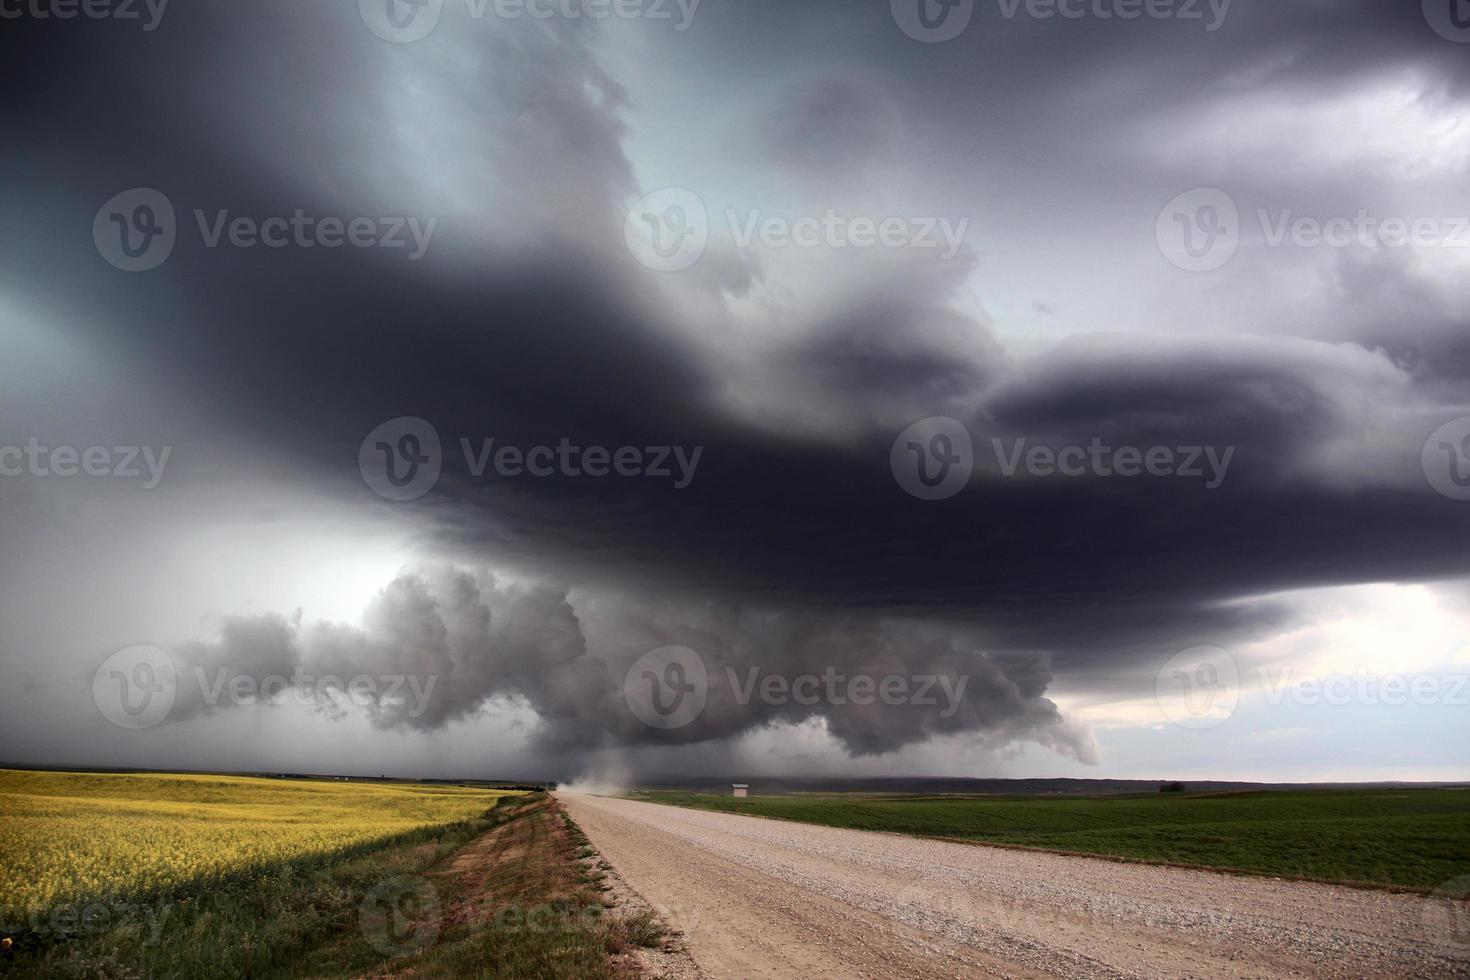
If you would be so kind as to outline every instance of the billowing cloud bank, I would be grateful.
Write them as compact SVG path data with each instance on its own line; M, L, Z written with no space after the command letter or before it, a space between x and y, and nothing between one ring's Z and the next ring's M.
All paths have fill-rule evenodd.
M325 711L366 710L380 727L433 730L476 713L497 699L522 699L541 718L543 747L559 751L622 746L694 743L737 736L765 726L821 718L848 754L880 755L940 735L974 734L998 741L1032 741L1084 762L1095 761L1091 739L1069 724L1044 694L1051 679L1048 657L1037 653L987 653L959 633L869 616L757 611L726 604L665 601L647 594L588 596L545 585L506 585L491 575L440 566L402 574L379 592L359 625L312 623L276 614L224 618L217 637L180 646L174 654L181 681L173 721L239 703L217 693L242 676L269 691L267 678L305 678ZM707 700L698 716L674 729L649 726L629 706L629 672L644 654L671 645L694 651L707 670ZM373 678L373 695L353 698L347 688L353 677Z

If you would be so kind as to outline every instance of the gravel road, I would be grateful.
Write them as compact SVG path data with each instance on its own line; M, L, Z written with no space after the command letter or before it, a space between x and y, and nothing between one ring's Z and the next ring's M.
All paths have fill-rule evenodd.
M1271 977L1470 976L1465 904L1446 905L1414 896L927 840L692 810L614 798L558 794L568 811L623 879L684 933L696 964L713 978L974 977Z

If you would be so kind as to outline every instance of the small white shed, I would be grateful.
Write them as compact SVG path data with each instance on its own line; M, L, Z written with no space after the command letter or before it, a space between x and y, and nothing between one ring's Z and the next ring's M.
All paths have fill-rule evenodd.
M748 796L749 784L732 784L732 788L733 796L737 798L743 798Z

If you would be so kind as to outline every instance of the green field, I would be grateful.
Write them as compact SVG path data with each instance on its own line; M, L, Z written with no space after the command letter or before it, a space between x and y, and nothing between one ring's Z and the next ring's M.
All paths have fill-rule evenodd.
M884 831L1302 878L1431 890L1451 878L1470 873L1470 789L1148 794L1099 797L971 797L823 795L755 796L745 799L693 793L655 792L637 794L637 798L669 804L864 830Z

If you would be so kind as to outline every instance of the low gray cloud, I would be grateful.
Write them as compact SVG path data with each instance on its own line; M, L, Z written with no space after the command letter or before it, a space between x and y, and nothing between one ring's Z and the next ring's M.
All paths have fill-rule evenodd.
M737 737L771 725L819 720L850 755L881 755L941 735L972 735L1000 742L1034 741L1084 763L1097 761L1088 733L1070 724L1044 695L1052 677L1047 655L1033 652L986 653L972 634L872 616L765 610L732 604L673 600L632 593L580 593L545 585L509 584L488 573L436 566L400 575L375 597L359 625L305 622L300 615L225 616L213 638L180 645L172 652L181 678L172 722L251 703L226 696L235 678L248 678L258 687L272 677L305 677L319 710L332 715L361 709L380 728L431 731L476 714L498 699L521 699L541 719L534 750L567 757L607 748L695 744ZM708 671L707 703L696 718L675 730L651 727L630 706L625 687L630 670L643 654L672 645L694 650ZM903 678L905 693L891 687L887 703L874 692L848 693L855 678ZM346 697L353 677L377 678L373 696ZM793 698L784 692L800 677L815 678ZM385 679L413 679L384 697ZM761 694L771 675L782 679L777 694ZM322 678L336 679L328 689L316 684Z

